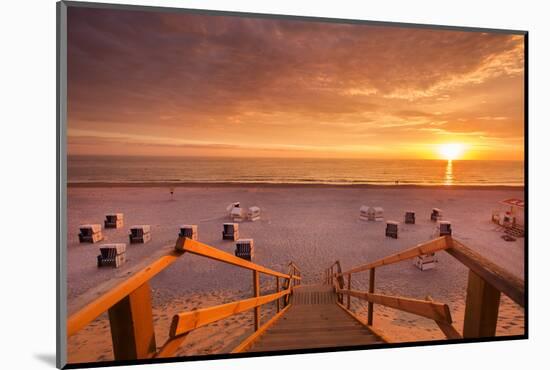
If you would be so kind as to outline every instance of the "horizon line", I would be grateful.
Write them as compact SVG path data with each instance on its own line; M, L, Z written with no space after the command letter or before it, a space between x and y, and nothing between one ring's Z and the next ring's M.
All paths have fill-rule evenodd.
M136 154L67 154L67 158L72 157L105 157L138 158L201 158L224 159L309 159L332 160L391 160L414 161L420 160L431 161L450 161L454 162L463 161L491 161L514 162L525 162L525 159L481 159L463 158L448 160L450 159L436 158L388 158L366 157L310 157L262 156L257 157L251 156L241 156L229 155L225 156L217 155L154 155L144 154L140 155Z

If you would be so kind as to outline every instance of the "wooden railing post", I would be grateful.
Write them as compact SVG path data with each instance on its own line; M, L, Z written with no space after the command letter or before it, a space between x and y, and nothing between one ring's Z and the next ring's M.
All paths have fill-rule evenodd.
M253 281L254 297L259 297L260 295L260 289L259 272L255 270L253 270ZM258 306L254 308L254 330L256 331L259 329L260 325L260 307Z
M370 293L374 293L375 281L375 270L376 269L372 268L369 271L369 288L368 292ZM373 313L374 305L371 301L368 304L368 319L367 324L369 325L373 325Z
M143 359L151 357L156 351L156 344L153 323L151 293L149 283L146 282L109 309L108 312L111 330L114 356L115 360L128 360Z
M339 261L336 261L336 282L338 286L338 289L344 289L345 285L345 279L343 274L342 276L342 271L341 266ZM341 292L338 296L338 300L340 304L344 305L344 296Z
M276 292L278 293L280 290L280 285L279 278L277 275L276 280ZM277 314L280 310L280 299L277 299Z
M351 274L348 275L347 288L349 290L351 290ZM348 293L347 296L347 308L349 311L350 307L350 299L351 297Z
M463 331L463 338L471 338L490 337L495 336L497 323L501 292L489 284L473 271L469 269L467 292L465 313Z

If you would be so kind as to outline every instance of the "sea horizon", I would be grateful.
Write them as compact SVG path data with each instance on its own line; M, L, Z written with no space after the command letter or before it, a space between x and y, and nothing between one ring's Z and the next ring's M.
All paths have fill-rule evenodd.
M524 186L524 162L511 160L455 160L451 161L434 159L387 159L337 158L267 158L196 156L129 156L107 155L68 155L68 183L73 184L156 184L215 184L326 185L396 185L423 186L505 186L520 187Z

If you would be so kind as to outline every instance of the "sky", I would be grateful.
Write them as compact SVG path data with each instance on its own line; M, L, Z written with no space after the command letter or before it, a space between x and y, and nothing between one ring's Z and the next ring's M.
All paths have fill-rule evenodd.
M370 158L439 159L442 145L454 142L463 148L460 159L491 159L522 160L524 152L524 55L523 36L503 34L389 27L381 26L175 13L68 7L68 155L235 156L268 157Z

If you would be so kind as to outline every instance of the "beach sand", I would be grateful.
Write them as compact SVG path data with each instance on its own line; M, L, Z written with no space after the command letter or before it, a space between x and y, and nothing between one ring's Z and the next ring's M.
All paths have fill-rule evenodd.
M158 248L175 242L180 224L197 224L200 241L230 253L234 252L234 242L221 240L222 223L228 222L226 207L231 202L240 201L242 207L259 206L262 210L261 221L240 223L240 238L253 238L255 242L255 262L286 274L288 261L293 261L301 268L304 284L321 282L324 269L338 259L344 270L411 247L432 238L434 225L429 219L431 207L443 209L445 219L452 223L453 237L522 279L524 274L524 238L508 243L501 239L502 233L490 222L491 210L498 208L498 202L507 198L523 198L523 189L505 188L348 187L310 186L203 186L175 187L174 199L170 198L169 187L68 187L68 305L83 293L113 276L116 270L109 268L98 269L96 265L99 244L106 242L128 242L128 228L134 224L151 224L153 238L148 244L128 245L126 266L137 264ZM166 340L172 314L250 297L252 293L252 279L249 271L194 255L184 255L181 259L152 279L155 327L158 347ZM376 269L376 292L424 299L428 294L436 301L449 304L457 328L462 329L468 269L446 253L438 253L439 261L435 269L422 272L409 261ZM253 312L246 312L193 331L177 355L196 355L228 352L253 331ZM443 335L432 321L375 304L374 326L395 342L443 339ZM67 341L69 363L109 360L113 359L108 319L106 313ZM358 219L360 205L384 207L385 219L403 222L404 210L416 210L417 225L401 224L399 239L386 238L384 234L385 222L365 222ZM78 244L78 224L101 223L108 212L124 212L124 228L103 230L105 241L94 244ZM503 295L500 308L497 335L516 335L524 333L524 310ZM368 273L353 275L352 288L367 290ZM274 278L261 277L262 295L274 291ZM366 318L366 303L352 298L352 309ZM274 313L274 304L262 308L263 322Z

